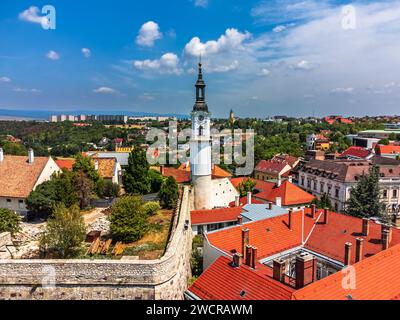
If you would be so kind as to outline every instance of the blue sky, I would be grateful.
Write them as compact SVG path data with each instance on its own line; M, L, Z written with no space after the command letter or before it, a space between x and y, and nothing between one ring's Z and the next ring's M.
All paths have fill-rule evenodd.
M165 113L189 113L193 104L196 61L201 53L205 67L208 105L215 116L227 116L231 107L237 115L263 117L278 114L299 116L335 114L354 115L398 113L400 97L400 1L361 1L349 2L321 0L272 0L268 1L234 0L189 0L163 1L106 1L96 0L74 1L2 0L0 6L0 109L35 109L56 111L91 110L104 113L120 110ZM40 24L41 10L44 5L53 5L56 10L56 30L44 30ZM343 13L343 6L349 4L351 12Z

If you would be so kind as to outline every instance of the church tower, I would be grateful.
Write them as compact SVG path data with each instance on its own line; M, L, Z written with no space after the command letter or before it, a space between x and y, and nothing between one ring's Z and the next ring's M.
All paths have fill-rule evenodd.
M192 133L190 146L191 180L194 187L194 205L196 210L207 209L213 209L212 198L212 165L210 121L211 114L205 101L205 90L206 86L203 78L201 61L198 68L198 78L195 86L196 88L196 101L191 114L192 126Z

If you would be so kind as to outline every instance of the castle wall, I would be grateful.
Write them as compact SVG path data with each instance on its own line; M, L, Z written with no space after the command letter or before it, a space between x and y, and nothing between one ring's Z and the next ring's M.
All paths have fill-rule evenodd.
M190 264L192 236L191 227L187 228L187 221L190 221L189 198L189 187L185 187L178 209L179 214L175 216L173 229L165 255L160 259L151 261L107 260L0 260L0 299L43 299L50 300L55 299L82 300L127 299L131 300L144 299L183 299L183 294L187 287L187 281L191 274Z

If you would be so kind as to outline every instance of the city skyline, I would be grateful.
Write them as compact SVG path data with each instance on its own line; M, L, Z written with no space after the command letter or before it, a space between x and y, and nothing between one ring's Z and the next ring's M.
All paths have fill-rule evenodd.
M0 109L48 110L53 113L70 112L80 109L106 114L113 110L167 114L188 114L193 100L193 78L197 63L201 54L209 87L207 99L215 117L226 117L232 108L237 116L264 117L280 114L291 116L322 116L330 114L357 115L395 114L400 93L400 78L395 67L399 62L400 45L396 40L400 32L400 1L354 1L350 7L354 12L343 11L345 1L244 1L183 0L176 7L158 0L148 3L129 3L121 0L111 7L103 1L67 4L57 1L14 2L5 0L0 15L0 37L6 45L0 49ZM44 30L41 25L41 10L44 5L52 5L56 10L56 30ZM346 17L352 21L345 25Z

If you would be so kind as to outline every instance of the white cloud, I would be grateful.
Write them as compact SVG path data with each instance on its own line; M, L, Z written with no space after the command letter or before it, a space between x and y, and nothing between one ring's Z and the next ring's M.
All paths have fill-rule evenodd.
M42 91L35 88L31 89L17 87L13 89L14 92L23 93L32 93L37 94L42 93Z
M201 55L206 56L220 53L226 51L237 50L242 48L242 45L245 40L250 38L251 34L247 32L242 33L234 28L230 28L225 31L225 34L221 35L218 40L211 40L204 43L201 42L200 38L196 37L192 38L189 43L186 44L185 49L185 53L190 56L197 57Z
M315 65L311 64L309 61L305 60L302 60L296 64L292 66L294 69L303 70L310 70L315 68Z
M204 8L208 7L209 1L207 0L195 0L194 3L196 7L200 7Z
M270 75L271 71L266 68L262 68L261 71L261 75L266 76Z
M345 88L335 88L331 90L331 93L342 94L352 94L354 92L354 88L352 87L347 87Z
M179 65L179 59L177 55L173 53L165 53L160 59L152 60L148 59L144 60L137 60L133 61L133 65L137 70L146 71L150 71L157 72L163 74L174 74L178 75L182 73L182 70Z
M105 94L118 94L120 93L116 90L112 88L108 87L100 87L98 88L93 90L94 93Z
M155 96L148 93L143 93L143 94L139 96L139 99L143 101L151 101L155 100Z
M210 72L223 73L236 70L238 68L239 64L238 60L236 60L231 63L232 64L226 65L219 65L215 67L209 67L207 68L207 72Z
M59 60L60 58L60 57L59 53L56 52L52 50L50 50L46 55L47 58L51 60Z
M43 16L40 16L40 12L39 8L35 6L30 7L19 14L19 18L20 20L32 23L40 24L44 27L49 25L50 22L47 17Z
M90 58L91 56L91 50L87 48L82 48L81 51L84 57L86 58Z
M151 47L154 45L155 41L160 39L162 38L162 34L159 29L159 25L156 23L152 21L148 21L142 25L136 38L136 43L141 46Z
M282 32L286 30L286 26L282 25L278 25L280 26L275 26L277 27L273 28L273 32L278 33Z
M6 83L11 82L11 79L8 77L2 76L4 77L0 77L0 82L8 82Z

